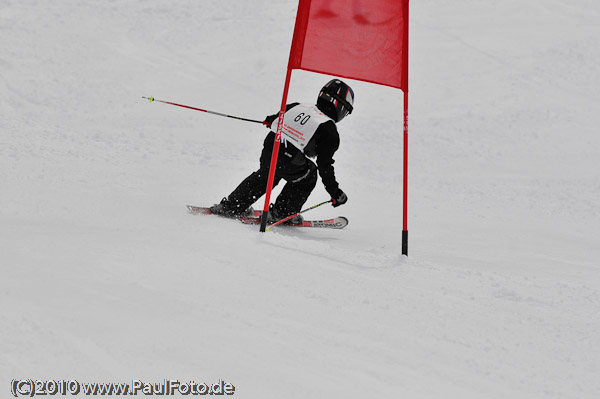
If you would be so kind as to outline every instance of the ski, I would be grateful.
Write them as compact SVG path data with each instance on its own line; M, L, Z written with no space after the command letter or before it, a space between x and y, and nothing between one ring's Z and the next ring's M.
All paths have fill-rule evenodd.
M191 214L196 215L200 214L211 215L213 214L210 209L210 207L201 207L197 206L187 205L188 212ZM260 218L263 212L259 211L255 211L250 215L247 216L250 217L256 217ZM230 217L233 219L240 219L237 217ZM217 215L223 217L225 216Z
M341 216L330 219L324 220L305 220L300 224L280 224L274 227L299 227L318 228L341 229L347 226L349 222L347 218L342 216ZM261 218L252 216L253 217L243 217L239 219L242 223L247 224L261 224Z
M322 220L305 220L300 224L281 224L275 227L297 227L318 228L341 229L347 226L349 222L347 218L342 216L341 216L330 219ZM251 215L233 218L245 224L261 224L261 219L262 211L254 211ZM187 205L188 212L194 215L203 214L209 215L212 214L209 207L202 207Z
M187 205L188 211L190 213L195 215L200 214L212 214L209 207L201 207L189 205Z

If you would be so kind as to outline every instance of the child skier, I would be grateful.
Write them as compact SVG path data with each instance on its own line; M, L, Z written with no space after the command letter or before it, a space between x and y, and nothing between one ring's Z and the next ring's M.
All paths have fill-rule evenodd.
M321 90L317 99L316 105L295 103L287 104L281 136L281 145L274 178L273 187L282 179L287 182L271 208L268 217L269 224L300 211L316 184L318 171L326 190L330 194L334 208L344 204L348 201L347 195L341 190L335 177L333 156L339 147L340 139L336 124L353 111L354 94L351 88L339 79L335 79L328 82ZM260 159L260 167L239 184L232 193L210 209L213 214L231 217L236 217L248 214L250 206L265 194L275 137L275 132L271 131L265 139ZM263 124L269 128L278 126L278 113L265 118ZM288 222L292 224L301 223L303 218L299 215ZM315 158L316 164L308 158Z

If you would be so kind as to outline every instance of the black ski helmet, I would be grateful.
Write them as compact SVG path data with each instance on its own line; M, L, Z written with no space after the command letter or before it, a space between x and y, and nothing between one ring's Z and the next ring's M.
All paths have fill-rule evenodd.
M341 121L346 116L352 112L354 99L354 92L347 84L338 79L333 79L326 84L321 90L318 96L317 105L325 111L330 111L325 113L337 122Z

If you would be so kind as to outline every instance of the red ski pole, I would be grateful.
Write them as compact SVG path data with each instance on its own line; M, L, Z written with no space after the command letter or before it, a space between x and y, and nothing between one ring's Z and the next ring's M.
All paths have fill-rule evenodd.
M291 215L274 223L269 226L270 227L276 226L289 220L303 213L316 208L323 205L333 202L333 199L326 201L313 206Z
M167 101L160 100L153 97L146 97L142 96L143 99L147 99L151 102L155 101L163 103L181 107L198 111L205 112L211 114L235 119L243 121L258 123L263 123L263 121L256 120L239 117L208 110L203 109L189 106L175 103Z

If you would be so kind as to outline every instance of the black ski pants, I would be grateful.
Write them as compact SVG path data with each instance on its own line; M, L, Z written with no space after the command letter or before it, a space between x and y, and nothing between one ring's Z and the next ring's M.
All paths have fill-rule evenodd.
M317 166L289 142L286 147L283 142L280 146L278 159L273 186L274 188L282 179L287 182L273 205L273 212L279 217L285 217L300 211L316 185L317 179ZM260 168L251 174L239 184L237 188L228 196L228 202L240 211L247 209L265 194L272 152L274 143L275 133L271 132L265 139L260 159Z

